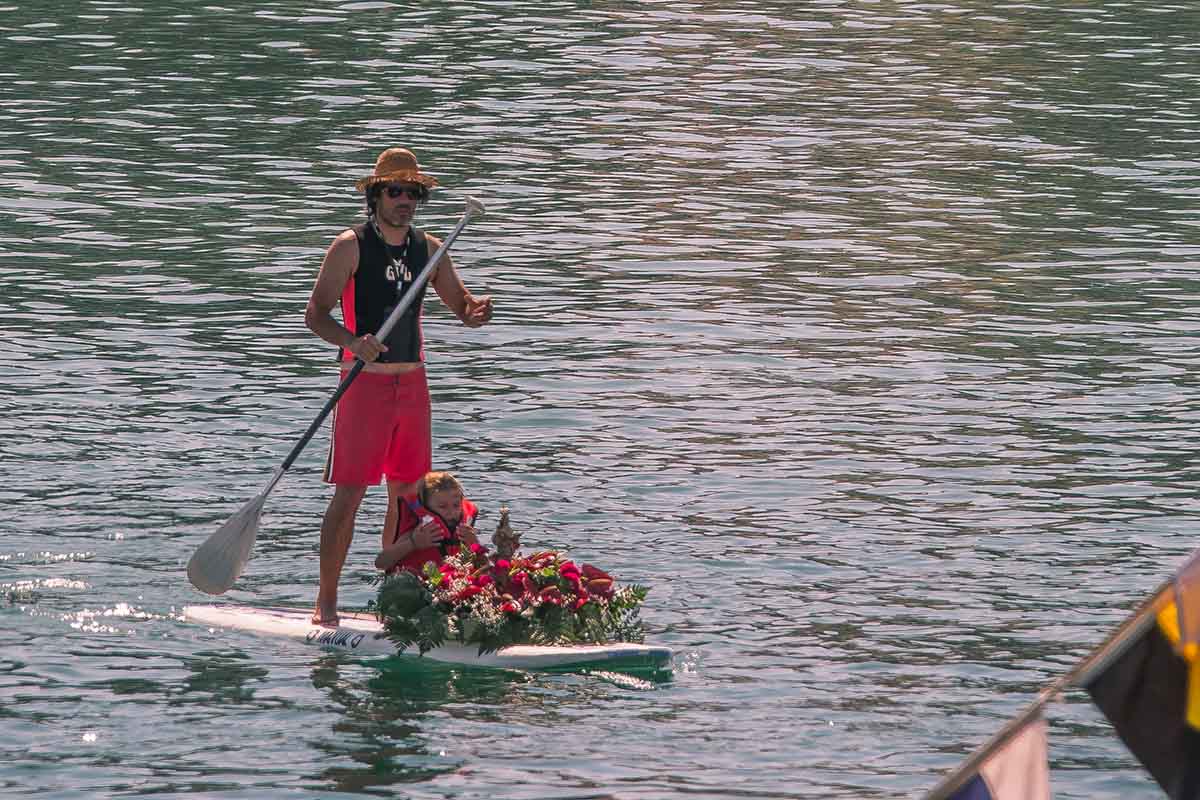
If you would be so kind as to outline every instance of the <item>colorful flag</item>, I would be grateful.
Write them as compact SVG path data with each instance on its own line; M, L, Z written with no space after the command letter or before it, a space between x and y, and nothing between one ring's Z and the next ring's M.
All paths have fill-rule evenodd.
M1046 721L1037 715L983 761L977 773L959 789L949 796L949 800L1050 800L1048 760L1047 729Z
M1195 559L1177 574L1174 588L1165 590L1173 600L1164 606L1147 628L1085 684L1095 703L1113 725L1123 742L1172 800L1195 800L1200 797L1200 595L1200 560Z

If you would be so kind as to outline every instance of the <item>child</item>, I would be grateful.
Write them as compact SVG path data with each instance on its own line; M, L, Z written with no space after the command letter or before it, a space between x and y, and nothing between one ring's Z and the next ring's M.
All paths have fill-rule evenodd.
M444 556L457 553L459 546L477 543L478 539L473 525L478 513L476 506L464 497L462 486L450 472L434 471L423 476L418 483L416 497L400 497L397 526L393 531L383 533L382 550L375 560L375 566L392 574L406 569L418 573L426 562L440 563Z

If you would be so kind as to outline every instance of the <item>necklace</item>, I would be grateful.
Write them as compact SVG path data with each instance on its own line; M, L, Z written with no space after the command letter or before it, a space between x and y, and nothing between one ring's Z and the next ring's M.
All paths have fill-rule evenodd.
M370 223L383 245L384 251L389 263L386 270L386 279L394 283L401 282L407 283L412 281L412 275L405 261L409 242L411 235L411 229L406 235L404 242L400 247L400 257L393 256L392 247L384 237L373 215Z

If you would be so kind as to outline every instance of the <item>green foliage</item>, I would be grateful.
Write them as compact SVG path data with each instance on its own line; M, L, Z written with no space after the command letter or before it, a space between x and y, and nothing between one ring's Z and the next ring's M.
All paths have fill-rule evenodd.
M421 654L444 643L451 631L444 615L432 605L433 596L421 579L408 571L394 576L388 576L381 584L375 606L376 613L383 624L386 635L402 652L416 644Z

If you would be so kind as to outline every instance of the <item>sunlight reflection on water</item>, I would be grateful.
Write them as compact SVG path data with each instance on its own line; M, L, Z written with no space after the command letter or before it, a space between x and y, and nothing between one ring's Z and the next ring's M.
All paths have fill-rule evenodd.
M1197 311L1195 33L1170 22L1179 6L1093 4L1086 8L753 3L738 11L682 0L629 8L558 2L529 9L463 0L398 16L392 3L353 3L314 10L280 0L246 11L174 4L0 9L0 35L10 52L0 92L9 130L0 135L0 314L0 462L6 466L2 684L26 744L6 752L0 781L86 792L363 793L398 788L415 797L610 793L622 797L709 796L868 797L920 792L1069 666L1192 549ZM538 544L560 546L653 588L645 614L654 638L680 653L673 683L650 692L581 677L388 673L245 636L234 641L180 624L167 610L197 600L182 574L190 551L260 487L334 388L333 352L303 329L303 308L325 246L361 212L351 185L389 143L408 143L446 187L422 213L422 225L444 235L476 194L489 208L454 247L466 284L497 297L496 323L465 331L431 303L425 310L438 463L460 473L490 524L502 503ZM315 531L328 494L319 483L323 433L270 501L249 573L230 596L240 602L309 603L315 583ZM1146 779L1084 698L1071 695L1050 720L1056 797L1114 797L1147 788ZM344 585L348 602L365 603L382 498L369 495Z

